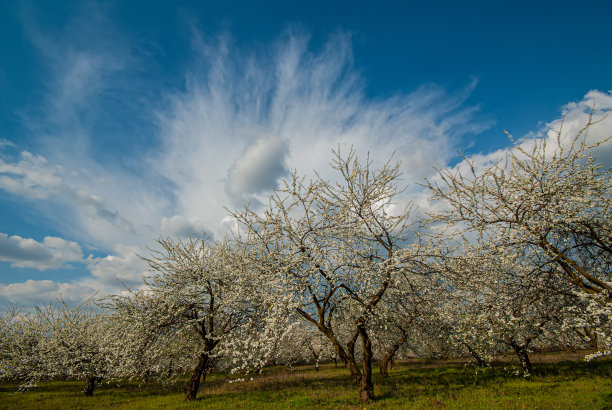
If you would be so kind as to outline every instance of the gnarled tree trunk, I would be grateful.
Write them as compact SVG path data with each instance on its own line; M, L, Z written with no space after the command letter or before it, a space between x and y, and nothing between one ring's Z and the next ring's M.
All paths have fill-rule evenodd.
M190 401L195 400L200 384L200 380L205 381L206 373L207 368L209 363L209 357L207 353L202 353L189 381L187 387L186 400Z
M367 403L374 399L373 386L371 379L372 375L372 348L370 339L362 325L358 325L358 329L354 332L353 336L346 346L346 350L342 347L336 338L331 329L321 326L320 329L330 340L338 356L349 370L353 379L357 386L359 393L360 399L363 403ZM355 352L355 344L359 336L361 336L363 347L363 373L359 368L355 359L354 350Z
M388 372L391 368L394 355L401 346L407 339L407 334L403 333L402 335L395 343L387 353L382 358L380 364L380 375L384 378L388 377Z

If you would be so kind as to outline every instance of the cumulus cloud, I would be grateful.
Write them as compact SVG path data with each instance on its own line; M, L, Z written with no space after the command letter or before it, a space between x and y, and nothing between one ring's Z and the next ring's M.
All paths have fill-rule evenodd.
M595 123L587 131L587 144L593 144L612 136L612 117L608 115L612 109L612 92L603 92L594 90L588 92L580 101L567 104L561 108L562 116L547 123L539 129L532 132L525 136L517 138L514 136L517 141L528 152L536 141L542 139L546 140L547 153L552 153L559 148L559 143L564 147L569 147L577 133L584 128L591 116ZM513 149L512 145L510 147L492 152L475 155L473 159L476 169L480 169L492 162L504 157L507 152ZM612 166L612 139L596 149L600 152L599 160ZM458 167L467 167L466 163L459 163Z
M0 261L9 262L13 267L24 268L34 268L40 270L58 269L70 262L80 262L83 258L81 248L77 243L69 241L56 237L45 237L41 243L33 239L20 237L16 235L10 236L4 233L0 233Z
M226 185L226 189L230 196L234 198L244 196L247 194L258 194L264 192L268 192L276 188L278 179L287 175L288 171L285 162L289 149L287 142L273 136L262 136L251 145L247 147L243 155L234 162L229 170Z
M612 116L609 115L612 110L612 91L606 92L591 90L580 101L568 103L561 108L561 116L547 123L541 128L521 137L517 136L513 137L516 141L525 151L529 152L537 141L545 140L547 153L551 155L559 148L559 144L565 149L569 148L574 138L585 126L591 117L594 123L587 131L586 140L588 144L593 144L603 141L612 135ZM493 163L502 159L515 148L509 143L508 147L491 152L477 154L469 158L469 163L464 159L451 168L466 175L470 173L472 165L476 173ZM441 202L431 202L428 191L422 191L415 194L412 198L421 209L429 211L441 211L445 205ZM612 138L596 148L599 160L608 167L612 166ZM440 182L439 176L435 175L430 179L434 182Z
M115 255L109 255L105 257L95 257L91 256L87 258L88 267L92 275L106 285L117 285L120 281L128 284L140 282L142 278L147 272L147 263L138 255L142 252L139 248L135 247L118 246Z
M547 124L545 128L536 133L536 137L546 136L552 149L556 145L557 133L561 130L561 143L565 145L571 144L571 139L583 128L588 121L591 114L595 124L588 129L587 142L591 144L612 136L612 95L612 91L604 92L596 90L591 90L579 102L572 102L562 107L562 117L555 120ZM612 141L609 141L598 148L600 155L599 159L608 166L612 166Z
M14 283L6 285L0 284L0 303L4 304L8 302L16 303L26 306L39 306L42 304L54 302L60 298L69 303L78 304L88 297L94 295L99 290L99 286L87 282L67 283L62 283L49 280L29 280L19 283Z
M45 158L39 155L34 155L29 152L22 152L18 161L9 162L0 157L0 188L10 193L22 196L28 199L43 199L47 198L54 192L60 192L62 184L62 179L57 175L61 169L57 166L50 166Z
M174 216L169 218L163 217L161 223L160 229L164 235L177 236L185 238L194 237L205 235L210 238L212 238L212 234L203 221L199 219L191 222L183 216L179 215Z

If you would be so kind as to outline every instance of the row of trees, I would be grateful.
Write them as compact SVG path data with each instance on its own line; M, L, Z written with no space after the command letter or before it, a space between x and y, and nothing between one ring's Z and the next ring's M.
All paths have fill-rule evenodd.
M47 306L30 315L12 310L1 315L0 376L30 384L41 378L79 377L88 380L86 394L92 394L95 380L114 377L171 378L187 370L192 371L185 398L192 401L208 372L217 367L244 374L273 363L332 360L341 362L350 372L363 403L373 399L372 364L378 360L384 377L396 356L472 356L480 366L510 350L516 353L526 375L533 372L528 352L535 347L592 347L595 356L609 354L612 343L612 276L611 272L612 228L610 171L597 161L597 145L587 145L585 134L591 122L567 145L562 145L560 132L556 147L547 147L543 139L515 145L504 158L479 169L467 159L468 166L441 172L436 180L425 183L443 210L431 215L421 215L401 200L399 164L388 163L376 170L369 159L361 163L352 150L346 156L336 150L332 164L341 181L307 180L295 175L276 191L264 211L248 209L231 213L241 228L232 240L221 241L160 239L159 249L146 259L152 271L142 288L107 298L95 311L89 303L76 308Z

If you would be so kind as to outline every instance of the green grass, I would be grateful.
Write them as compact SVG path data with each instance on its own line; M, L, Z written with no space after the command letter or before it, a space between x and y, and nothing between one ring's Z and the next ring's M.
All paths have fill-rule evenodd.
M84 383L75 381L40 383L38 388L28 392L15 394L16 383L0 384L0 408L16 409L31 408L49 409L58 408L82 409L95 408L137 409L196 408L225 409L240 408L253 409L288 408L416 408L448 408L452 409L473 408L540 408L544 409L587 408L612 408L612 360L602 360L589 363L574 361L534 363L538 372L528 379L511 374L508 363L502 363L486 369L479 369L456 362L445 362L426 360L417 360L398 364L390 373L388 378L382 380L376 373L374 379L376 400L365 407L359 403L357 392L346 369L327 364L318 373L308 366L296 368L292 371L283 367L268 368L253 380L229 384L224 373L213 374L200 389L197 401L184 402L184 380L171 386L149 383L140 385L136 382L106 383L97 386L93 397L86 397L81 393Z

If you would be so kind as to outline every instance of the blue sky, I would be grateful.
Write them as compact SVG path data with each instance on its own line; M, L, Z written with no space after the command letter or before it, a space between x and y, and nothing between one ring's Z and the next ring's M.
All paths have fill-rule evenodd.
M230 1L28 2L8 0L0 3L0 303L37 304L62 296L71 302L98 290L102 293L119 291L119 280L137 285L146 268L137 255L146 255L155 238L205 232L218 239L234 226L223 207L258 206L291 170L334 178L328 166L332 147L353 147L383 163L394 151L410 187L406 196L424 209L431 205L416 183L434 175L433 167L456 166L460 152L490 159L510 145L503 128L518 136L547 137L565 115L568 134L584 121L590 106L602 117L612 106L611 3L605 1L569 2L402 2L252 2ZM608 117L593 131L594 137L612 134Z

